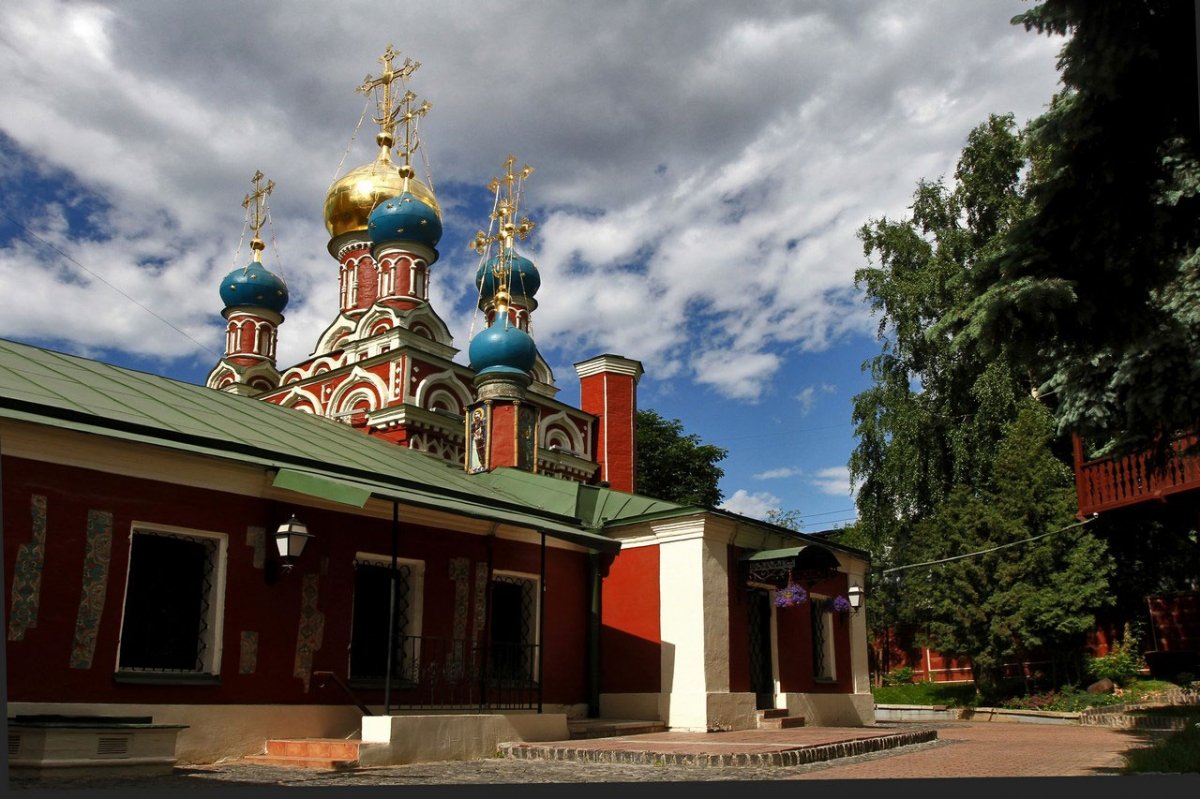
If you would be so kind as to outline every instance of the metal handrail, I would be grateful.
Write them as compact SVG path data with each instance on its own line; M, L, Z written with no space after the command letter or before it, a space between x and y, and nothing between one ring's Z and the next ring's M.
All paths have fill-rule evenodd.
M372 711L356 696L352 690L338 675L331 671L323 670L316 670L311 673L313 677L321 680L328 679L332 679L350 699L363 714L367 716L374 715ZM323 687L323 683L319 683L317 687Z

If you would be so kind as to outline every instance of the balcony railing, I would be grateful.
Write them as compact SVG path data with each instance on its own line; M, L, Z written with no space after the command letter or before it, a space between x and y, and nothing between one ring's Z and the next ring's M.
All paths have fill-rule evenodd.
M1076 485L1080 519L1097 513L1152 500L1161 500L1171 494L1200 488L1200 456L1180 454L1196 445L1197 438L1195 434L1181 437L1172 442L1172 454L1162 462L1157 462L1148 451L1118 457L1084 461L1082 442L1076 437L1074 443Z

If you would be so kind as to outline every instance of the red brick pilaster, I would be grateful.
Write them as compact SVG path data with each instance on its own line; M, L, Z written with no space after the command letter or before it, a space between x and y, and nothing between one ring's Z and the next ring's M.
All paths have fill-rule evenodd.
M574 365L580 378L581 409L598 417L595 447L595 458L601 466L600 479L615 489L633 493L636 483L636 386L644 370L639 362L615 355L603 355Z

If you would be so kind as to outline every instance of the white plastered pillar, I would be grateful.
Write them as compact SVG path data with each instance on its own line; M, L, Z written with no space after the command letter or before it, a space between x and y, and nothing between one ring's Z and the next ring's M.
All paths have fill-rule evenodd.
M684 534L671 536L660 544L660 598L662 690L660 701L660 716L673 730L708 730L714 728L710 700L714 694L727 695L729 690L729 605L726 543L704 539L702 524L693 524Z

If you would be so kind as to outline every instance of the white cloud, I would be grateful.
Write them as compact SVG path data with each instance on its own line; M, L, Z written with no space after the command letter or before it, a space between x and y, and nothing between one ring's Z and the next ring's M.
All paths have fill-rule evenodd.
M835 466L818 470L814 476L809 479L809 483L818 489L821 493L834 496L853 496L857 489L852 485L848 467L844 466Z
M766 492L749 493L744 489L737 489L734 494L723 502L719 507L730 512L757 519L764 519L769 511L780 509L780 498Z
M873 326L851 279L864 260L854 231L870 217L903 213L918 178L948 174L970 128L994 112L1015 111L1022 120L1043 110L1054 88L1057 41L1008 24L1020 1L754 5L696 4L683 16L670 4L568 4L443 2L410 16L401 29L379 31L376 3L268 2L241 5L233 23L224 4L33 1L0 5L1 130L46 170L61 169L109 203L98 240L51 217L22 219L25 225L204 344L203 350L30 240L0 246L0 334L16 338L55 336L77 350L106 347L168 359L212 361L222 342L216 281L233 265L248 177L259 168L278 184L270 202L281 262L266 265L285 274L292 296L278 342L281 366L304 357L336 311L336 271L320 216L323 197L345 152L344 170L372 158L370 117L346 151L365 99L353 92L393 34L399 51L423 63L410 85L434 105L421 130L448 229L431 292L463 351L471 328L474 258L462 245L487 219L474 205L510 150L537 168L527 187L526 210L540 223L526 249L543 273L533 330L544 356L556 364L607 351L638 358L656 379L686 381L737 401L758 402L795 353L824 350ZM521 18L521 46L494 33Z
M806 415L812 410L816 403L818 390L824 394L832 394L836 392L836 386L828 384L821 384L820 387L812 385L806 387L799 392L795 397L801 408L801 414Z
M784 467L769 470L754 474L754 479L765 480L778 479L796 476L802 473L801 470L790 467Z

